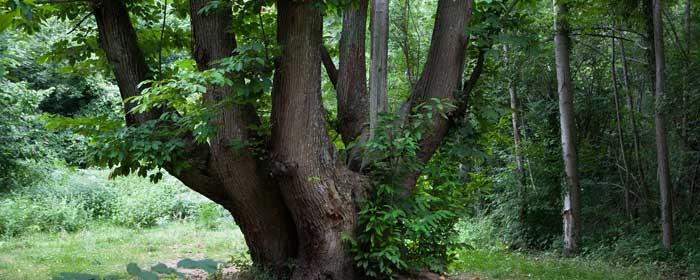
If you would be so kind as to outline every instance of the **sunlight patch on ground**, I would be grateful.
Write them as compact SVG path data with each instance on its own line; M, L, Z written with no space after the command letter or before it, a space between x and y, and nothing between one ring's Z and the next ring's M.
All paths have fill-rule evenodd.
M236 252L246 252L247 248L240 232L235 225L228 223L215 230L203 229L192 223L176 223L140 230L104 225L97 225L86 230L70 234L58 234L38 233L17 238L0 241L0 279L48 279L63 272L96 274L103 276L109 275L126 276L126 264L133 262L145 268L163 261L186 258L198 259L209 258L225 262Z

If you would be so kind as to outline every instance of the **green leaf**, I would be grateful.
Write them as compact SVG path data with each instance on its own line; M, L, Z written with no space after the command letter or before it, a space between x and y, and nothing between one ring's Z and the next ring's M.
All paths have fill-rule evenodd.
M0 16L0 33L1 33L5 30L11 25L12 21L17 14L18 14L18 10L14 10L16 11L6 13L1 15Z

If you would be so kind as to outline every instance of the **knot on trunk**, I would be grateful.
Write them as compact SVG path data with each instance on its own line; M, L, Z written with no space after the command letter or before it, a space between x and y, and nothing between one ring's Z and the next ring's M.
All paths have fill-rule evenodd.
M272 159L271 162L271 176L276 177L287 177L294 173L298 168L298 164L297 163L289 162L281 161L283 160Z

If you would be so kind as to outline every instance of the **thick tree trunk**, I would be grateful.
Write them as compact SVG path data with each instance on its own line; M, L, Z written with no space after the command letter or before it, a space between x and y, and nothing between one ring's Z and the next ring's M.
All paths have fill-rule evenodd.
M273 89L272 142L273 172L280 181L282 194L295 222L300 244L298 262L292 278L300 280L355 279L354 262L342 239L344 235L352 236L356 226L356 208L354 202L358 195L363 181L360 176L348 170L337 158L337 154L326 132L320 86L320 50L323 21L321 12L313 2L278 0L278 43L284 48L278 60Z
M231 104L220 108L211 124L217 129L216 135L209 140L211 156L209 163L209 168L223 189L229 194L230 203L228 208L244 235L254 262L279 273L284 273L286 263L296 256L297 244L295 227L277 186L263 162L257 163L250 149L234 149L230 143L254 141L256 134L250 127L259 123L258 117L252 105ZM210 0L191 0L190 4L193 45L193 55L201 71L213 68L218 60L231 56L236 46L235 36L228 31L232 20L231 8L227 5L205 14L198 13ZM212 106L216 106L226 98L232 98L231 87L210 87L205 95L205 101ZM241 78L229 77L235 80Z
M564 231L564 251L565 255L569 255L578 248L579 235L581 226L580 209L580 192L577 165L576 142L576 127L570 71L570 62L569 55L570 47L569 28L565 18L567 16L568 8L566 4L555 4L555 35L554 39L556 68L558 84L561 138L566 177L566 183L567 187L564 199L563 217Z
M338 121L343 124L339 129L343 142L347 145L354 141L364 142L369 134L369 103L366 78L365 51L365 41L368 0L360 0L357 7L348 8L344 12L340 43L340 55L337 91L338 115ZM360 169L361 157L358 146L348 151L347 161L350 168L356 171Z
M389 0L371 0L372 5L371 14L371 50L370 87L370 109L369 113L370 131L369 138L373 140L378 121L379 114L388 110L388 88L387 74L389 17Z
M653 22L653 30L655 82L655 128L656 142L657 164L657 174L659 181L661 215L662 231L663 229L662 241L664 248L670 249L673 242L673 204L672 200L673 188L670 176L670 167L668 157L667 132L664 108L665 98L664 85L665 87L665 62L664 53L663 30L661 17L662 13L662 5L661 0L653 0L653 10L652 14Z

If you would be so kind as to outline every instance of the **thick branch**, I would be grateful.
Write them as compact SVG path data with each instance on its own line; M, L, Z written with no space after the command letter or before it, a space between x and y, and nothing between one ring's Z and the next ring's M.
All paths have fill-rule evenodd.
M339 131L344 143L348 146L352 141L362 142L366 139L368 131L369 110L369 103L366 78L365 51L365 42L368 0L360 0L357 6L353 6L344 11L342 32L340 42L340 59L338 77L337 94ZM348 164L352 170L360 170L361 153L357 147L348 151Z
M354 279L352 258L342 245L344 236L353 235L356 214L354 200L356 193L354 187L358 186L359 178L338 162L337 153L326 129L320 88L321 70L320 53L323 18L318 6L304 1L277 0L278 16L277 32L278 44L283 46L281 57L277 60L272 95L272 152L273 172L283 185L280 189L295 222L299 240L299 261L291 280Z
M337 89L338 71L325 45L321 44L321 59L327 74L333 86L333 87Z
M243 232L253 260L257 264L283 274L286 269L284 264L288 259L296 256L296 231L292 220L278 188L264 164L258 163L250 150L231 147L233 142L245 143L253 140L255 133L250 127L259 123L255 108L251 105L232 104L219 109L211 124L217 127L217 134L209 140L212 157L209 166L220 184L219 188L226 192L230 200L228 208ZM237 46L234 34L229 32L229 27L232 21L231 8L227 5L205 14L197 12L207 5L210 0L190 0L190 5L193 46L193 55L200 70L211 69L218 60L231 56ZM232 90L229 86L218 87L212 86L206 91L205 100L209 105L214 106L226 99L232 97ZM234 81L242 77L232 77Z
M93 3L93 11L97 24L99 35L99 42L102 49L105 53L110 66L116 78L120 93L123 100L139 95L141 90L138 85L151 76L143 55L138 45L137 36L135 31L132 26L126 6L122 1L101 1L95 0ZM129 112L135 105L129 102L124 102L125 114L126 121L128 125L133 125L157 118L158 112L149 112L141 114L134 114Z
M438 1L438 8L428 57L422 74L409 100L410 106L414 109L421 104L429 102L433 99L445 100L453 103L457 100L454 94L459 90L464 63L467 40L464 35L464 31L471 17L472 0L459 1L442 0ZM434 153L448 132L448 120L434 112L433 120L428 126L423 137L420 141L420 148L417 153L417 159L422 163L426 163ZM412 192L420 172L414 172L406 177L403 182L404 196Z
M475 65L468 79L464 84L461 91L461 95L459 101L458 99L457 108L452 115L450 114L451 123L455 123L455 121L463 117L466 113L468 105L468 98L475 87L484 69L485 57L487 49L481 49L478 54L477 60Z

